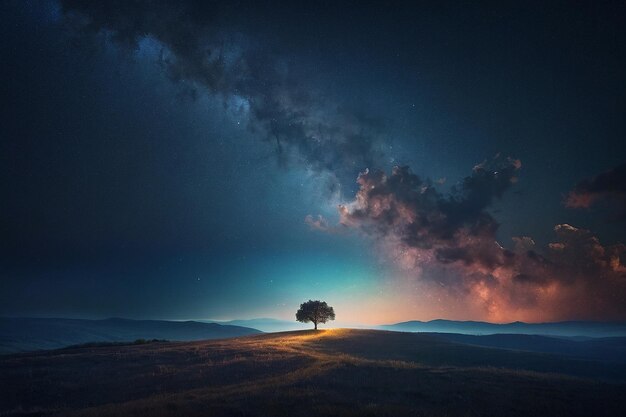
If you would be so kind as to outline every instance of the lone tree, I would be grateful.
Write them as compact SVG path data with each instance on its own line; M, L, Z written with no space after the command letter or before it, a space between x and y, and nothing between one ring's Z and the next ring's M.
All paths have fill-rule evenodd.
M336 319L333 307L328 306L326 302L315 300L316 301L310 300L301 304L299 309L296 314L296 320L300 322L306 323L310 322L314 323L315 330L317 330L318 323L326 323L327 321Z

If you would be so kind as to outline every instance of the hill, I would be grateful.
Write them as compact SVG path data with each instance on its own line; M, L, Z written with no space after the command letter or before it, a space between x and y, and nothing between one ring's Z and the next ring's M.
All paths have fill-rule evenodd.
M206 416L451 416L617 416L622 414L626 389L626 363L584 360L559 355L516 351L467 345L442 339L439 335L362 330L335 329L267 334L213 341L156 343L118 347L88 347L0 356L0 416Z
M135 320L115 318L100 320L43 318L0 318L0 354L43 349L53 349L77 344L90 343L97 343L126 342L141 339L163 339L181 341L200 340L233 337L260 333L260 331L246 327L189 321L184 322L152 320Z
M379 326L380 329L397 331L420 332L454 333L480 335L495 334L520 334L543 335L571 337L626 337L626 322L597 322L575 321L544 323L533 323L515 322L502 324L474 321L456 321L439 319L425 322L421 321L411 321Z

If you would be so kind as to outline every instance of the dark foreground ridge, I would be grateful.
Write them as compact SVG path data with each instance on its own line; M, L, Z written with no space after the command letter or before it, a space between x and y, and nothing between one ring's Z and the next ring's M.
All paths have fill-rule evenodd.
M436 335L365 330L330 330L288 332L200 342L160 342L123 346L86 347L0 356L0 416L254 416L477 416L618 416L623 411L626 388L626 364L612 361L585 360L553 354L526 352L474 346L453 342Z

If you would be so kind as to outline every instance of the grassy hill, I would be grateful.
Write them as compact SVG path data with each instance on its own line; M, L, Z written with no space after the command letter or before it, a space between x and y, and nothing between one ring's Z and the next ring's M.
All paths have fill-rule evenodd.
M304 416L574 416L616 416L622 414L626 389L626 364L612 361L583 360L559 355L508 350L468 345L445 340L436 335L363 330L330 330L287 332L212 341L155 343L126 346L88 347L0 356L0 412L2 416Z

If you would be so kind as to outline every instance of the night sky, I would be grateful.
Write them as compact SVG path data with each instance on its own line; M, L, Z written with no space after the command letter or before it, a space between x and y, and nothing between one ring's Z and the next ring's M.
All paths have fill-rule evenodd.
M383 2L319 2L87 1L6 1L0 4L1 116L0 125L0 315L99 318L227 319L261 317L292 318L301 301L321 298L334 307L340 323L383 323L440 318L495 321L626 320L626 180L626 7L623 2L538 2L462 4L455 2L393 7Z

